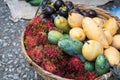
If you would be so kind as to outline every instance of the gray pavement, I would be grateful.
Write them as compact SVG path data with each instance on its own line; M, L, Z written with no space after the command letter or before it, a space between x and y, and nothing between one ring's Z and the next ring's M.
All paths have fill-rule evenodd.
M8 6L5 4L3 0L0 0L0 80L42 80L42 79L29 65L26 61L21 49L20 41L20 37L26 23L26 20L21 20L15 23L13 22L9 19L10 13ZM103 8L107 10L112 9L110 8L115 8L116 6L120 6L120 0L115 0L115 3L111 3L104 5L106 6L100 6Z
M3 0L0 0L0 80L37 80L39 76L37 74L28 64L26 61L21 49L20 40L21 32L23 31L24 27L24 26L26 23L26 21L24 20L20 20L20 21L15 23L13 22L9 19L10 13L9 9L5 3L4 4Z

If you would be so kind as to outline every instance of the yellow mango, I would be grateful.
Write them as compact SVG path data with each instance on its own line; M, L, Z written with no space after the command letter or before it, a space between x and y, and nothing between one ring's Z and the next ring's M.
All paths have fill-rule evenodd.
M97 23L99 27L103 27L104 21L104 20L98 17L94 17L93 20Z
M112 35L116 34L118 29L119 29L118 26L116 19L112 18L111 18L107 20L103 26L104 30L109 30Z
M73 38L77 39L81 41L84 41L86 37L85 33L84 32L81 28L79 28L75 27L77 28L72 28L69 33L70 37Z
M108 48L109 46L108 42L104 33L103 29L97 25L93 19L88 17L85 17L82 22L82 26L85 33L88 38L88 39L95 40L99 42L103 45L104 48Z
M117 65L119 63L120 59L120 52L115 48L111 46L109 48L104 51L104 54L107 58L111 66Z
M104 33L108 42L109 45L111 45L113 38L110 32L111 31L106 30L105 32L104 30Z
M78 27L82 27L82 22L83 16L80 14L76 13L72 13L70 14L69 14L68 18L68 22L71 28Z
M86 42L85 43L82 48L82 53L85 58L89 61L94 61L97 57L98 55L103 54L103 47L98 41L92 40L90 40Z
M112 46L120 50L120 34L118 34L113 37Z

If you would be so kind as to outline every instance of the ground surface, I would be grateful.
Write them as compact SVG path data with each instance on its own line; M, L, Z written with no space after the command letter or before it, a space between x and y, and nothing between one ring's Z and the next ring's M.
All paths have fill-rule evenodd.
M25 20L21 20L15 23L13 22L9 19L10 13L8 6L5 4L3 0L0 0L0 80L42 80L42 78L30 67L26 61L21 49L20 41L20 37L22 32L25 27L23 26L27 23L26 22ZM120 8L120 0L113 0L116 2L112 3L114 2L109 3L104 6L100 6L103 8L107 10L112 9L110 8L115 8L117 5L117 7L119 6Z

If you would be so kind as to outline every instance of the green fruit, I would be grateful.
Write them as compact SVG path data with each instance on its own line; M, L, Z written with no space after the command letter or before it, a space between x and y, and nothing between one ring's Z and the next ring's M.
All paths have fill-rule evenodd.
M86 71L90 71L90 72L95 70L95 66L94 62L90 62L86 61L84 65Z
M58 40L58 45L62 50L70 55L77 55L82 54L82 49L83 43L76 39L70 38L66 38L64 39L63 39L59 41Z
M61 37L62 39L63 35L63 34L57 31L53 30L49 32L48 35L48 39L51 43L56 44L57 44Z
M63 32L68 33L69 33L70 28L68 24L67 19L63 17L58 15L54 20L54 22L55 26L63 31Z
M41 4L43 0L30 0L29 3L33 6L39 6L40 4L40 2Z
M58 47L60 48L66 53L70 55L74 55L79 57L83 63L84 61L85 63L85 59L82 54L82 49L83 43L76 39L70 38L64 38L58 41Z
M63 34L63 37L59 40L68 39L71 37L67 34Z
M101 76L102 75L108 72L109 72L110 68L110 65L106 57L102 54L98 56L95 63L95 70L97 74Z

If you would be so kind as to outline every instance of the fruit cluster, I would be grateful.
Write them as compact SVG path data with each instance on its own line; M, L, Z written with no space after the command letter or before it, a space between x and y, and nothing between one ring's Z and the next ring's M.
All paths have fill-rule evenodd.
M34 18L26 25L26 29L24 35L24 42L26 50L31 59L37 64L45 70L59 76L66 78L78 80L93 80L99 76L105 74L110 71L110 67L113 67L119 63L120 59L120 55L118 50L120 45L119 42L116 47L116 37L115 39L111 38L117 33L118 27L116 20L113 18L111 18L107 20L100 18L95 10L83 10L75 7L73 3L69 1L65 2L61 0L57 0L53 3L47 4L46 8L42 12L40 15ZM115 58L111 60L111 56Z
M97 73L96 75L93 71L92 73L86 72L85 74L84 63L76 56L71 56L64 53L57 45L53 44L51 44L48 40L48 36L47 38L48 34L47 33L54 30L55 31L61 32L62 31L54 27L53 23L50 21L45 21L40 17L39 16L35 18L30 22L28 24L26 27L26 29L24 39L25 47L29 56L30 56L32 60L36 62L36 63L47 71L48 71L56 75L66 78L73 79L79 79L77 80L86 79L88 80L93 79L97 77Z
M84 16L89 17L96 17L97 15L96 11L92 10L87 10L89 11L82 10L78 8L75 8L73 3L70 1L63 2L62 0L57 0L53 3L54 2L49 3L46 7L42 12L40 16L43 18L50 19L52 19L54 22L54 18L58 15L62 16L66 18L68 18L69 13L70 11L76 13L78 13Z

